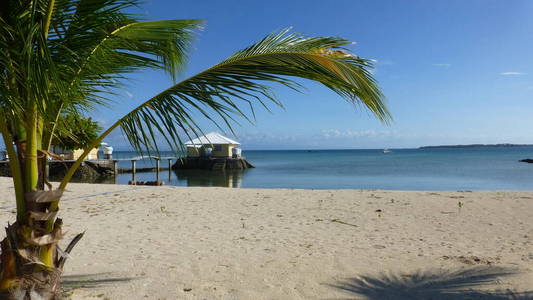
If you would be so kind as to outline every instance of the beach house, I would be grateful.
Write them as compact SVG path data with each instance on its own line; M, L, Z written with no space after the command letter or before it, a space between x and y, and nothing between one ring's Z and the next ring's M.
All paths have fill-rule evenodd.
M216 170L240 170L254 167L246 158L241 156L241 152L240 143L222 135L216 132L212 132L202 136L191 140L184 143L187 149L186 157L179 158L171 169L193 169Z
M205 135L192 140L186 142L185 145L187 148L187 157L192 158L203 157L224 158L239 157L241 153L240 143L224 136L216 132L212 132Z
M65 160L76 160L83 154L84 150L84 149L67 150L63 149L59 146L55 145L52 145L51 150L51 152L61 157ZM84 160L97 160L98 158L98 148L93 148L89 153Z

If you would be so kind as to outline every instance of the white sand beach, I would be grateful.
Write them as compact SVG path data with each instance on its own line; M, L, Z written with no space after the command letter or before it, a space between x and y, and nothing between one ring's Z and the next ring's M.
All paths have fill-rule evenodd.
M139 187L115 185L70 184L60 213L68 233L63 245L77 233L86 230L86 234L72 253L72 257L66 264L64 279L66 294L73 299L506 299L533 299L533 191L486 191L440 192L418 191L250 189L155 187ZM14 222L14 202L10 178L0 178L1 202L0 223Z

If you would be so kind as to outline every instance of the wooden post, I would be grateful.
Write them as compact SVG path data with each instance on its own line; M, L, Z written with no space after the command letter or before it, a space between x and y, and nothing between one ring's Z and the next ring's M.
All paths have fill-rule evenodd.
M114 160L113 162L113 166L114 176L117 177L118 177L118 160Z
M136 185L136 160L132 160L131 162L132 166L132 184Z
M113 163L114 180L115 184L119 183L118 182L118 178L119 174L118 169L118 160L114 160Z
M159 182L160 180L160 159L158 158L156 158L156 182Z
M43 178L48 179L50 174L49 173L49 161L47 157L45 155L45 161L46 159L45 166L45 175L44 175L45 177Z
M172 166L172 159L168 159L168 177L169 175L168 179L170 183L171 178Z

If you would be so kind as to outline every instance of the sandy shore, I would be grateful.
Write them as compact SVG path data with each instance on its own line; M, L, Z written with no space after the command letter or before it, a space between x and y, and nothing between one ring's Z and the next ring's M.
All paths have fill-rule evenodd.
M428 192L423 191L318 190L145 187L109 185L70 184L61 208L68 239L78 232L86 230L86 235L72 253L73 258L67 262L64 283L68 295L73 299L500 299L533 299L533 191ZM1 201L0 224L14 220L13 199L10 178L0 178Z

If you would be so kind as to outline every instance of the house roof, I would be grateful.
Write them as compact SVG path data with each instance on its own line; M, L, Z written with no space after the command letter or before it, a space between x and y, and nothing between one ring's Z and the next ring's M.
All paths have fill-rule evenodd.
M192 146L203 145L208 144L206 145L213 144L229 144L240 145L240 143L226 137L216 132L212 132L205 135L195 139L185 142L185 145Z

